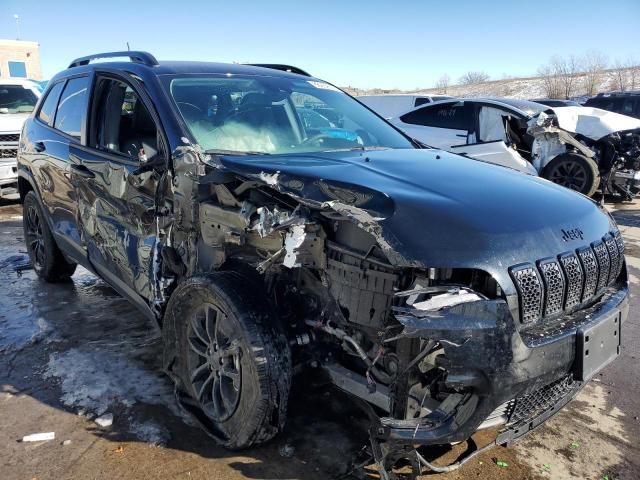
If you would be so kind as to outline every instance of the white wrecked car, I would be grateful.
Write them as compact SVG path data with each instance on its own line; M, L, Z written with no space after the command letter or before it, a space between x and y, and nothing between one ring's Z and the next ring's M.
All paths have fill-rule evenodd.
M603 192L621 195L624 199L632 199L640 189L640 120L600 109L585 107L550 107L529 101L509 99L463 99L437 102L417 108L389 120L410 136L431 146L543 177L589 196L601 188Z

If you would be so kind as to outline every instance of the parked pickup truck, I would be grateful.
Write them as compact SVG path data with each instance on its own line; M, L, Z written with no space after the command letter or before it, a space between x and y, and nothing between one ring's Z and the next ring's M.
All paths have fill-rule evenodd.
M0 198L13 199L18 199L17 180L17 166L16 157L20 133L23 124L33 110L41 93L40 83L29 80L11 79L0 79Z

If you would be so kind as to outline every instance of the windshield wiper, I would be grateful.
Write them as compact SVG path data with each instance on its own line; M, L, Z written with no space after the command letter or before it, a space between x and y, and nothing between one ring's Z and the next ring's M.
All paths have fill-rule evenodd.
M269 155L271 154L266 152L252 151L240 151L220 149L210 149L205 151L206 154L221 155L234 155L238 156L251 155Z
M327 150L327 152L351 151L372 151L387 150L391 148L389 147L377 146L369 146L367 147L363 146L360 146L356 147L352 147L335 149Z

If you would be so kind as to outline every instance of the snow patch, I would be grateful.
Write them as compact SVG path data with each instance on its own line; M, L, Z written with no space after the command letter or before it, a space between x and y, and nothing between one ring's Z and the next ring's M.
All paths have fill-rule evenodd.
M44 376L61 378L62 393L61 402L70 407L91 411L98 415L103 415L112 405L121 405L128 407L141 403L167 406L175 415L179 415L173 396L173 391L169 381L162 373L143 368L123 354L104 350L85 351L80 349L72 349L65 352L51 354Z
M130 419L130 424L129 431L139 439L142 441L155 445L165 445L170 440L171 436L167 428L153 421L140 422Z

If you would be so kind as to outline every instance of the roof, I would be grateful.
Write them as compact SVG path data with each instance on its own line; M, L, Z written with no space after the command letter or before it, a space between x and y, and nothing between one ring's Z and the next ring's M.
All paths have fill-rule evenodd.
M520 111L528 116L532 116L543 111L548 110L548 106L530 101L510 98L490 97L484 98L465 98L464 101L473 101L491 103L508 107Z
M73 60L67 69L58 73L54 78L65 77L72 74L91 71L97 68L101 68L126 71L139 74L146 73L158 76L164 75L187 74L225 74L301 78L309 79L314 77L293 72L307 73L298 68L284 65L271 65L261 64L264 66L195 61L157 61L149 52L135 51L118 52L98 53ZM101 61L105 59L114 59L123 57L129 57L131 61ZM100 62L91 62L100 58ZM284 71L288 69L292 71Z

